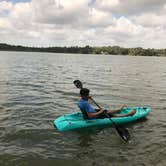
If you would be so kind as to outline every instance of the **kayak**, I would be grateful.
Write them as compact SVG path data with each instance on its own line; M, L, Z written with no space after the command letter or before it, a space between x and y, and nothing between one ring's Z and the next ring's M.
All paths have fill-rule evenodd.
M84 128L97 127L112 126L112 122L109 118L99 119L90 119L92 120L87 119L85 120L81 112L78 112L74 113L63 115L54 120L54 125L58 130L59 131L64 131L75 130ZM131 112L133 109L137 111L136 112L134 115L126 117L112 117L111 119L118 125L127 124L125 123L133 122L139 119L143 118L147 116L151 110L149 107L133 107L129 108L123 108L122 111L118 114L125 114Z

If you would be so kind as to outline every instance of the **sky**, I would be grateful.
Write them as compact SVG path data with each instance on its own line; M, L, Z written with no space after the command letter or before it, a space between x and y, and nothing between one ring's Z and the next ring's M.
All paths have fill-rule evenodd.
M166 0L0 0L0 43L5 43L17 45L32 46L40 46L44 47L51 46L84 46L88 45L93 46L113 46L117 45L123 47L163 48L166 48Z

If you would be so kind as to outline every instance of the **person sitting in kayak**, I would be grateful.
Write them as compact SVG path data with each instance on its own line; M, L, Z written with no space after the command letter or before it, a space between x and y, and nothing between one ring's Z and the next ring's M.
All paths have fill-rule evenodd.
M135 114L136 112L136 110L134 110L126 114L115 114L119 112L124 108L122 106L120 109L116 110L108 110L98 109L94 109L88 101L88 100L92 98L89 96L90 90L86 88L82 88L80 91L80 94L81 98L78 103L78 106L83 114L84 119L89 119L104 118L108 118L107 114L111 117L122 117L131 116Z

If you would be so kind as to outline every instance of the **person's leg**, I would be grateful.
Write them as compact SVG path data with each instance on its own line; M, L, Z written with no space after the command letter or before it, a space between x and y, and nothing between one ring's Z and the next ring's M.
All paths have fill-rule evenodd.
M121 109L117 109L119 110L107 110L108 115L109 114L112 114L121 112Z
M136 112L136 110L132 110L132 111L126 114L112 114L111 112L111 116L114 117L125 117L134 115Z
M119 108L121 109L115 110L107 110L108 115L109 114L112 114L121 112L124 107L128 107L125 105L124 105Z

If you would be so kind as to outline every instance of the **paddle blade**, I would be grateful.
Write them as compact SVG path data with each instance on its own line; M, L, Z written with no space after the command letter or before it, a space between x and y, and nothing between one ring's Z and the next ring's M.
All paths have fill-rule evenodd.
M105 114L109 119L112 123L113 127L114 127L121 138L126 142L128 142L129 138L130 140L130 135L128 130L125 128L121 126L117 126L115 122L113 121L108 113L104 112Z
M116 126L116 129L121 138L126 142L128 142L130 138L130 135L128 130L127 129L120 126Z
M80 89L84 88L83 87L82 82L79 80L74 80L73 82L76 87Z

